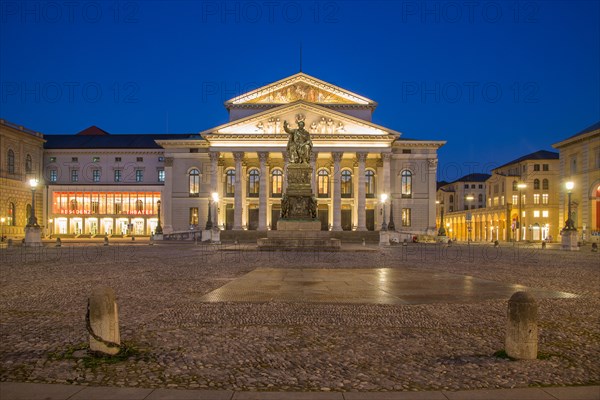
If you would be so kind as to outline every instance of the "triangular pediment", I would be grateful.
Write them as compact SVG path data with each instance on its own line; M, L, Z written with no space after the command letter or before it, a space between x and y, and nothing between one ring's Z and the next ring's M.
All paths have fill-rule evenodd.
M227 101L225 104L228 107L245 104L288 104L297 101L304 101L312 103L332 105L336 104L345 105L361 105L365 106L376 107L377 103L367 98L337 86L310 76L304 73L298 73L291 76L241 95Z
M399 132L372 123L319 105L303 101L297 101L288 105L284 105L224 124L201 133L202 137L210 135L215 138L221 135L232 135L241 136L248 135L268 137L286 134L283 125L286 120L292 128L296 127L298 118L305 122L305 129L309 131L312 137L326 135L330 137L337 135L341 137L349 136L392 137L396 138L400 136Z

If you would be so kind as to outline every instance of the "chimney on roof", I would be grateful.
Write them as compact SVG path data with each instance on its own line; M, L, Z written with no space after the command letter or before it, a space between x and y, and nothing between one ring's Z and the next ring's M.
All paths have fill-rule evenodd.
M109 133L94 125L83 130L76 134L76 135L89 136L100 136L109 135Z

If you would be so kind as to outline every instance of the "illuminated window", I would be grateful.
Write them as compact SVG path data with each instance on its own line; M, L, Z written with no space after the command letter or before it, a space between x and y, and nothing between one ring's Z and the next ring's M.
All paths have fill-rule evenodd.
M143 182L143 170L138 169L136 170L135 171L135 178L136 182Z
M260 174L258 170L259 169L251 169L248 174L248 196L251 197L258 197L259 193L260 183Z
M341 197L345 198L349 198L352 197L352 175L350 171L348 170L343 170L341 174Z
M189 171L189 196L192 197L197 197L199 196L200 186L200 174L198 169L195 168Z
M15 157L14 152L11 148L9 151L8 149L7 162L7 166L9 175L10 174L14 174L15 172Z
M548 210L543 210L542 213L542 217L544 218L548 218L549 214Z
M549 183L548 179L543 179L542 184L542 189L545 190L549 190Z
M31 155L29 154L26 155L25 170L27 174L29 174L33 172L32 159Z
M533 213L533 217L535 218L539 218L540 216L540 211L538 210L534 210Z
M10 226L16 226L16 215L15 204L11 202L11 203L8 204L8 208L7 225Z
M115 170L114 173L114 182L121 182L122 178L122 170Z
M160 182L164 182L165 180L165 171L161 169L162 170L158 170L158 181Z
M72 170L71 171L71 182L78 182L78 170L74 169Z
M401 193L403 198L411 198L412 196L412 172L408 170L404 170L401 174Z
M318 173L317 179L318 193L318 197L329 197L329 173L326 169L321 169Z
M100 170L95 169L95 170L92 171L92 174L93 182L100 182Z
M50 177L49 175L50 182L56 182L57 180L57 170L55 169L51 169L50 172Z
M512 201L513 205L519 204L518 203L518 195L512 195Z
M534 194L533 197L533 204L540 204L540 195L538 194Z
M367 199L368 198L374 198L375 196L375 175L374 171L368 169L365 173L365 183L366 187L365 191Z
M549 202L549 195L547 194L542 194L542 204L548 204Z
M225 188L225 196L228 197L232 197L234 196L235 186L235 171L236 170L230 169L226 171Z
M411 208L402 208L402 226L411 226Z
M144 205L143 201L138 199L135 204L136 213L137 212L142 212L144 209Z
M282 193L283 181L283 174L282 170L278 169L274 169L272 172L271 177L271 189L272 197L281 197Z
M189 210L189 223L191 226L195 226L198 225L198 208L196 207L191 207Z

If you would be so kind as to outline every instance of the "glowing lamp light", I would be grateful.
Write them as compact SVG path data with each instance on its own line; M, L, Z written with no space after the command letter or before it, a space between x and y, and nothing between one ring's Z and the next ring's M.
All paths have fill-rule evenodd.
M214 202L218 202L219 200L219 194L217 192L213 192L212 194L212 198Z
M569 181L565 183L565 186L567 190L571 191L574 187L574 182L570 181Z
M517 187L518 189L522 189L526 188L527 185L524 183L519 183L518 185L517 183Z
M38 182L38 180L34 178L33 178L29 180L29 183L32 188L35 188L37 186Z
M384 193L382 195L381 193L380 199L381 197L381 202L385 203L388 197L388 195Z
M468 196L466 196L466 200L469 201L470 201L474 200L474 196L470 195Z

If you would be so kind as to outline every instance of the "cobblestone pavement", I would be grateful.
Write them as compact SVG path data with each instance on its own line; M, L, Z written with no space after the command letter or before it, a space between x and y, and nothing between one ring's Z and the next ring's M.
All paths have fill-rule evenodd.
M591 385L600 383L600 261L598 253L535 249L530 247L454 246L415 244L365 252L313 253L285 252L257 252L246 246L213 247L180 243L154 245L77 245L31 250L16 248L0 250L0 380L48 383L73 383L97 386L188 388L240 390L324 391L458 390L558 385ZM576 298L545 298L539 300L540 359L533 361L510 361L493 355L504 347L507 298L468 302L407 305L261 302L200 302L201 297L258 267L279 268L393 268L459 274L502 283L576 294ZM85 313L87 297L96 285L108 285L116 290L120 312L121 336L131 350L129 357L113 363L88 357L82 349L86 347Z

